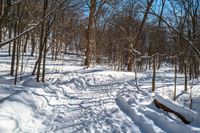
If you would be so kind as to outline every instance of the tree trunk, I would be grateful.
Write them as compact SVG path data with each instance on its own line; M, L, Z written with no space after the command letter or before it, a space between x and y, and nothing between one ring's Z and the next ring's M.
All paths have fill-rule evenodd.
M32 33L31 36L31 48L32 46L31 52L31 56L34 56L35 49L36 45L34 33Z
M41 26L40 39L39 54L38 59L38 61L37 64L38 62L37 73L36 79L39 83L40 79L40 74L41 68L42 56L44 49L44 33L45 23L43 22ZM44 0L43 7L43 13L42 18L44 18L46 13L46 11L48 4L48 0Z
M187 89L187 61L185 61L184 64L184 69L185 79L184 90L186 93Z
M47 43L45 38L44 46L45 44L44 48L43 59L43 65L42 78L42 82L45 82L45 73L46 59L46 44L47 46L46 42Z
M29 37L29 32L26 37L25 43L24 46L23 52L26 53L27 49L27 45Z
M16 62L15 75L15 81L14 83L16 86L17 82L18 73L19 65L20 51L20 48L21 44L20 46L21 40L17 40L17 51L16 55L17 53L16 58Z
M14 73L15 61L16 47L16 39L13 43L12 54L11 60L11 64L10 75L13 76L14 76ZM17 32L17 22L15 22L14 31L14 36L16 36Z
M176 98L176 91L177 77L177 65L176 56L175 58L174 61L175 59L174 66L175 71L174 82L174 97L173 98L175 102Z
M37 67L37 74L36 79L39 83L40 80L40 76L41 66L42 57L43 49L43 44L44 30L44 24L42 24L41 28L40 39L39 52L39 54L37 64L38 64Z
M43 65L42 78L42 82L45 82L45 71L46 61L47 47L47 39L49 30L50 26L49 28L50 25L49 24L51 23L47 22L49 23L45 25L47 25L45 31L46 29L45 34L44 40L43 44L44 42L43 46L44 44L43 57Z
M84 63L87 68L90 66L92 58L92 54L94 50L95 41L94 38L94 25L95 19L94 17L96 9L96 0L90 0L90 11L89 18L88 27L86 33L86 44L85 55L85 59Z
M9 36L8 34L10 40L12 36L12 32L10 24L8 28L8 32ZM9 57L11 54L11 43L9 43L9 47L8 51Z
M155 85L156 71L156 58L155 60L156 56L153 56L153 70L152 83L152 92L156 91L155 90Z
M131 72L132 70L133 63L133 59L131 55L129 55L133 53L129 52L128 63L127 61L128 66L127 71ZM135 65L135 64L134 63L134 65Z

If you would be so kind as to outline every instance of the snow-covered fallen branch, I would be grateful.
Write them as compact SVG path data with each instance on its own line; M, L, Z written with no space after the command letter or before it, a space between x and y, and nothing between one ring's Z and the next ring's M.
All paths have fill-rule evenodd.
M154 102L156 106L167 112L173 113L174 114L178 117L186 124L188 124L194 121L196 121L200 118L199 117L198 113L178 104L173 101L170 100L166 98L161 97L160 95L156 94L155 97Z

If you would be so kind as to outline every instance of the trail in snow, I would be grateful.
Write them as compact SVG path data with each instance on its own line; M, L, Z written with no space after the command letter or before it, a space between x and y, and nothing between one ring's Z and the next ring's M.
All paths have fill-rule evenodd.
M59 102L62 98L63 103L68 104L65 106L60 106L52 109L53 111L52 116L49 116L45 123L49 129L45 129L48 131L59 132L107 132L132 132L139 131L138 127L134 125L132 121L128 120L127 116L121 112L115 103L115 97L117 93L121 89L125 88L125 84L121 83L126 81L118 81L111 75L107 76L100 74L92 75L90 74L98 71L92 69L90 73L87 69L87 72L81 73L80 71L79 75L73 75L77 78L72 77L67 82L64 74L63 80L55 80L52 84L57 87L57 95L59 95ZM52 101L56 102L55 99ZM60 95L65 94L62 96Z

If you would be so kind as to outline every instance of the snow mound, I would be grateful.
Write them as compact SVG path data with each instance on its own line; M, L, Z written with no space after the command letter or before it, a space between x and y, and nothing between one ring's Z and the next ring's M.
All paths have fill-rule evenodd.
M41 98L38 97L34 95L31 91L23 90L11 90L3 91L1 90L6 90L1 88L0 111L0 131L1 133L8 132L30 132L35 133L40 132L43 127L42 121L38 118L41 118L40 114L44 105Z

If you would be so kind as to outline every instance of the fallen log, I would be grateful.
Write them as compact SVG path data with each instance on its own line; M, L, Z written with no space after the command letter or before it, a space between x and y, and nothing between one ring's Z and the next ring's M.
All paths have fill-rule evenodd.
M154 99L154 102L156 106L157 107L161 109L166 112L172 113L178 117L182 122L186 124L190 124L191 122L188 120L181 114L180 113L173 110L163 104L156 99Z

